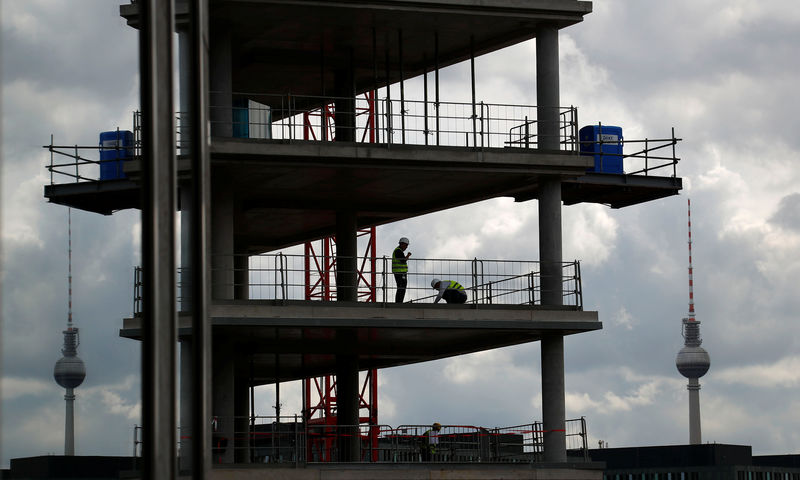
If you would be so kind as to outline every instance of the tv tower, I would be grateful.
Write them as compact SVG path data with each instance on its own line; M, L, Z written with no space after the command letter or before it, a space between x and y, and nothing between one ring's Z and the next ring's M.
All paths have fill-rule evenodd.
M69 266L68 283L69 287L68 306L68 318L67 329L63 331L64 339L62 350L62 358L57 361L54 368L54 378L59 385L66 389L66 393L64 397L66 404L65 429L65 450L64 455L69 456L74 455L74 403L75 397L73 390L83 382L86 374L84 362L77 356L77 348L79 344L79 329L73 327L72 316L72 286L71 263L71 209L69 209L68 218L68 250Z
M708 370L710 366L710 357L706 350L701 347L702 341L700 334L700 322L695 319L693 292L693 283L691 221L691 208L690 199L688 199L688 239L689 261L688 273L689 277L689 309L688 318L682 318L682 335L685 341L684 346L677 355L676 364L678 371L689 380L687 387L689 394L689 444L701 444L701 431L699 393L700 387L699 380Z

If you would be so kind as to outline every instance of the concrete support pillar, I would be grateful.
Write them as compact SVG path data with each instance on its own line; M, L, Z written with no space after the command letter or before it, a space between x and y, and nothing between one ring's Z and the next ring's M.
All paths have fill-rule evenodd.
M564 358L564 339L562 335L547 335L542 338L541 343L542 387L542 400L544 455L544 462L566 462L565 405Z
M212 28L209 65L210 69L210 104L211 136L228 137L233 137L232 75L232 63L231 36L229 31L224 27Z
M190 470L192 466L192 431L191 429L192 421L192 345L190 339L180 339L179 366L180 371L179 376L179 468L182 471Z
M335 74L335 127L335 140L341 142L352 142L356 141L355 91L353 67L352 59L353 53L350 49L347 54L347 64L342 68L337 70Z
M357 218L354 211L339 211L336 215L336 262L337 266L336 283L337 301L357 301Z
M546 25L536 30L536 75L537 97L537 123L539 148L558 150L560 145L559 130L559 63L558 30L556 26Z
M561 206L561 181L557 178L551 178L540 181L538 208L539 218L539 246L541 277L541 304L548 306L559 306L563 305L562 260L562 229Z
M699 396L700 386L698 378L690 378L687 387L689 395L689 423L690 427L689 444L702 444L701 432L700 409L700 403Z
M179 470L186 471L192 469L192 434L191 430L192 418L192 369L193 365L191 339L184 338L179 340L180 344L179 361ZM191 215L192 195L189 184L185 182L180 185L179 192L179 202L181 229L180 244L181 248L180 259L180 312L189 312L191 308L192 277L191 268ZM184 51L183 36L179 36L182 55ZM183 88L181 97L183 102ZM183 54L181 59L183 63Z
M178 30L179 80L179 129L180 133L179 142L179 152L182 154L190 154L190 128L188 128L189 116L189 112L191 108L191 102L190 93L192 80L190 77L192 71L191 42L191 38L187 29Z
M338 445L338 460L345 462L356 462L360 460L360 441L357 428L349 427L359 424L359 382L358 378L359 368L357 355L349 353L339 353L336 359L337 405L337 421L340 435ZM336 239L337 270L336 285L338 301L357 301L357 220L355 212L348 211L337 212ZM356 331L340 331L337 335L338 352L353 352L356 342Z
M211 286L213 299L234 299L234 251L233 222L234 212L233 193L230 182L218 175L212 183L212 196L213 200L211 212Z
M234 430L235 434L234 445L235 451L234 455L235 463L239 464L246 463L250 463L250 458L249 431L250 427L249 416L249 383L247 378L237 374L234 379Z
M187 182L181 182L179 186L180 233L180 288L179 292L180 300L179 311L184 312L189 312L191 308L192 282L191 261L191 236L192 226L191 222L192 212L192 198L191 185Z
M541 345L542 392L542 410L544 434L544 461L549 462L566 462L564 356L564 340L562 335L547 335L542 338ZM542 305L558 307L563 304L562 266L561 180L557 177L543 179L540 184L539 209L539 232L541 271ZM559 86L558 27L548 25L537 29L536 44L537 123L540 149L555 150L560 149L559 126Z
M338 462L360 462L360 441L358 423L359 425L359 375L358 356L354 354L338 354L336 360L337 404L337 422L339 426L338 451ZM355 346L355 331L340 331L337 336L337 342L344 351L352 351Z
M212 413L214 420L214 426L212 434L212 463L234 463L235 411L235 353L232 343L222 340L217 340L213 348L212 383Z
M562 244L561 205L561 183L559 177L543 178L540 184L539 209L539 227L540 259L542 263L542 305L562 305L562 284L561 280ZM537 68L536 72L537 90L537 105L539 146L542 149L559 149L558 109L559 101L558 31L555 27L547 26L538 29L536 42Z
M178 402L179 416L179 469L183 471L191 470L192 465L192 434L191 430L192 418L192 362L191 341L187 339L179 339L179 398ZM192 194L190 183L179 181L178 206L180 213L180 297L179 312L189 312L191 308L191 237ZM179 126L180 130L179 149L181 154L190 154L189 130L187 124L191 101L189 96L191 81L191 38L187 29L180 29L178 33L179 79Z
M233 260L234 274L234 298L238 300L245 300L249 299L249 257L246 251L238 250Z

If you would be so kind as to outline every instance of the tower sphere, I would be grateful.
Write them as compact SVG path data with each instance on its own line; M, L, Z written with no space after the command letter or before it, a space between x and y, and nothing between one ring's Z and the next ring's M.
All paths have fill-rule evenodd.
M75 388L81 385L86 375L86 371L84 363L78 356L66 356L58 360L54 368L54 378L59 385L64 388Z
M684 346L677 355L676 360L676 366L679 372L686 378L700 378L707 372L710 366L710 357L706 350L698 346Z

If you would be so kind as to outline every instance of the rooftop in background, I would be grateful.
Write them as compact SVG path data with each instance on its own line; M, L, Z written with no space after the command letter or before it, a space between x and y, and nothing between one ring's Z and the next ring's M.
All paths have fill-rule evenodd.
M728 478L733 479L800 479L800 464L798 455L752 456L752 446L711 443L707 444L630 447L589 449L589 457L593 460L607 463L603 478L628 478L630 474L635 478L692 479Z

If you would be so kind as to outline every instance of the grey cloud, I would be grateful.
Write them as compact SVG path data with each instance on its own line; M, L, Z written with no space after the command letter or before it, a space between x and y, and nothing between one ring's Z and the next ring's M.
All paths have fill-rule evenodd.
M775 213L769 218L769 222L789 231L800 232L800 193L793 193L782 198Z
M677 168L693 201L696 308L713 367L702 381L703 436L710 441L752 444L756 453L784 453L800 446L798 406L790 392L727 383L714 378L718 369L773 363L797 352L799 300L794 298L798 260L793 259L776 272L766 258L759 229L729 229L735 214L728 205L737 194L720 183L687 188L720 162L749 182L753 203L763 203L779 190L754 181L770 175L778 159L772 146L782 145L797 157L798 137L791 130L796 113L785 99L794 97L798 65L785 59L796 57L796 28L783 19L746 25L734 34L715 34L706 26L705 9L723 8L731 3L595 1L595 11L582 23L565 30L592 65L609 72L607 91L581 91L587 104L577 106L602 118L613 109L647 135L660 135L673 124L686 139L677 149L683 160ZM591 439L604 438L613 446L685 443L687 436L686 386L673 361L682 344L679 321L687 312L688 295L685 199L684 195L607 213L620 225L608 260L599 264L583 259L584 308L599 311L604 330L566 338L567 392L584 401L569 415L587 415ZM103 105L111 118L128 118L136 72L136 34L119 19L116 2L98 1L51 6L62 18L48 17L50 10L33 11L53 35L37 39L3 29L3 87L18 79L40 88L43 95L3 100L3 203L8 206L16 195L32 195L18 186L39 172L28 165L45 161L40 147L53 131L66 142L93 143L108 120L63 126L60 115L37 103L47 91L63 95L52 106L76 110L75 119ZM3 374L51 382L52 366L58 356L66 308L64 207L45 204L37 184L35 216L28 221L44 245L5 243L3 254ZM108 218L87 214L76 215L76 320L82 329L81 353L89 371L84 390L112 385L139 371L138 343L117 337L121 318L130 315L134 211ZM507 370L491 377L474 364L475 378L456 384L445 377L448 360L380 371L382 396L395 405L395 414L382 416L381 423L467 422L487 426L508 426L542 417L535 400L538 393L539 345L533 344L507 349ZM378 254L390 254L400 236L409 236L414 257L427 258L443 238L475 236L475 256L535 260L538 256L536 202L510 205L511 212L529 211L514 234L480 230L501 208L491 201L381 227L378 231ZM478 97L488 102L534 103L535 92L529 44L497 58L478 58ZM40 414L56 424L62 420L63 399L26 397L3 403L3 457L47 453L50 444L32 436L10 451L9 435L23 431L19 419ZM87 426L105 422L107 428L80 439L83 453L105 453L114 445L129 445L131 422L78 392L79 400L100 413L93 419L79 417ZM798 232L800 196L790 185L769 222L787 231ZM469 99L468 67L461 64L442 73L443 100L464 101ZM659 107L677 102L683 88L706 100L706 114L696 118L680 107L668 116ZM757 91L742 91L737 84L720 93L718 83L733 74L751 79ZM631 330L614 323L614 317L622 308L637 321ZM139 394L136 386L117 392L127 406L137 403ZM635 403L637 391L657 379L652 399ZM491 90L499 78L515 87L500 93ZM614 410L606 404L621 398L631 410ZM20 212L4 210L4 229ZM562 99L571 103L574 93L564 89ZM585 213L585 206L573 206L564 211ZM40 5L16 0L18 8ZM78 24L86 26L73 32L64 27ZM719 160L710 154L723 147ZM473 358L454 359L469 365Z
M4 81L22 81L31 82L39 89L58 88L67 85L80 88L95 95L109 98L129 90L135 77L129 73L137 71L137 35L134 29L122 26L126 23L119 15L119 3L100 0L83 0L80 4L52 2L40 3L12 0L4 3L3 31L4 45L14 45L3 47ZM31 4L23 8L24 3Z

